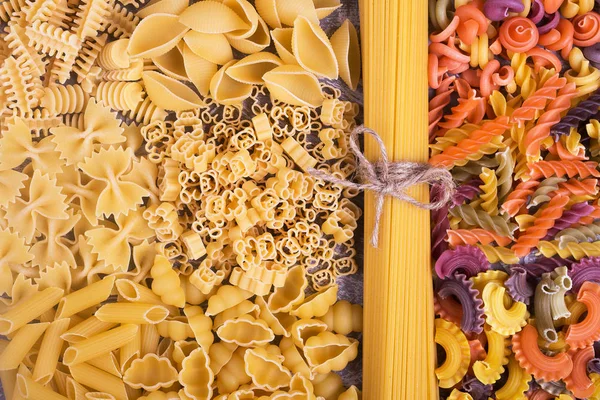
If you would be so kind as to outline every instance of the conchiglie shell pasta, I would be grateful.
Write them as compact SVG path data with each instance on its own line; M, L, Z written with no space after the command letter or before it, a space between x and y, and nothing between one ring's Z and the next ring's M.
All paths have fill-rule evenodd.
M242 39L236 39L229 37L229 41L232 47L241 52L247 54L253 54L259 52L263 50L270 45L270 41L269 30L266 24L262 18L259 18L258 22L258 26L256 30L250 37Z
M212 97L219 103L228 105L239 104L245 99L250 96L252 89L252 85L239 82L231 78L226 72L229 67L235 63L235 61L231 61L231 62L223 66L212 78L210 85L210 92Z
M270 27L274 29L283 27L282 26L277 10L276 0L255 0L255 7L259 14Z
M303 16L299 16L294 22L292 41L292 49L298 64L308 71L320 76L326 77L332 79L337 79L338 75L338 65L336 57L331 44L325 33L318 24L313 23Z
M273 313L286 312L290 311L295 305L301 303L304 299L304 291L308 285L308 282L305 276L305 269L301 266L296 266L290 269L289 269L284 286L275 289L275 290L270 296L267 303L269 308Z
M289 104L299 106L318 107L322 104L324 97L318 81L316 77L299 66L289 65L283 65L270 71L263 76L266 86L273 98Z
M330 41L334 51L339 67L339 73L341 78L352 90L356 90L360 78L361 70L360 50L358 36L356 29L350 21L346 20L340 27L331 37Z
M177 45L179 41L189 29L184 25L178 22L178 17L173 15L165 14L153 14L148 17L143 19L135 29L129 41L128 52L132 58L148 58L157 57L164 54Z
M185 394L192 399L197 400L210 399L212 396L212 386L214 379L214 375L209 366L210 362L209 358L204 349L200 347L194 351L182 361L182 368L179 374L179 382L183 385Z
M251 27L247 23L230 8L220 2L211 0L205 0L192 5L182 12L179 18L180 23L195 31L203 33L224 33L248 29Z
M223 65L232 60L233 58L233 53L230 45L225 35L223 34L210 34L193 31L189 31L183 38L189 49L197 55L214 64Z
M229 39L243 39L248 38L256 32L258 25L259 16L255 8L246 0L223 0L223 4L232 9L249 27L238 31L234 31L226 34Z
M304 347L306 342L309 338L317 335L323 332L327 331L327 325L321 321L316 319L302 319L297 321L292 325L291 330L291 337L295 345L300 348Z
M279 28L271 31L271 36L278 54L285 64L292 65L297 65L298 63L293 53L292 46L293 28Z
M290 314L306 319L314 317L320 317L326 314L330 307L336 302L338 289L337 285L335 285L322 292L316 293L306 298L303 303L292 310Z
M282 365L282 359L278 355L269 353L266 348L256 348L247 350L244 356L246 374L250 376L254 385L258 388L270 391L274 391L280 388L288 386L292 377L290 371Z
M187 81L188 77L185 70L183 57L180 44L172 49L168 52L162 55L152 59L153 63L166 75L170 77L175 79Z
M196 54L184 43L183 46L183 57L186 73L190 80L203 96L208 96L210 89L210 83L212 78L216 73L218 69L217 64L209 62Z
M307 340L303 350L309 365L315 373L323 374L344 369L349 362L355 359L358 353L358 341L339 334L334 334L330 332L323 332L318 335L310 338Z
M143 6L144 7L135 14L140 18L146 18L150 15L160 13L166 14L177 15L181 14L189 5L189 0L152 0Z
M187 110L204 106L203 102L195 92L181 82L154 71L144 72L142 77L147 94L150 99L157 106L168 110L179 111Z
M226 74L233 79L239 82L249 84L261 84L264 82L262 78L263 75L273 69L283 64L282 60L278 57L271 53L262 52L260 53L252 54L237 62L227 69Z
M299 16L304 16L310 21L317 24L319 23L315 7L313 0L276 0L277 13L282 24L292 26L295 20Z
M178 380L178 375L177 371L173 366L168 358L163 357L159 357L155 354L147 354L142 358L134 360L129 368L124 372L123 381L132 388L153 391L170 386Z
M340 0L313 0L316 10L317 15L320 20L327 17L341 6Z
M217 334L223 342L234 343L239 346L248 347L260 346L271 342L275 337L273 332L264 321L256 319L249 315L244 315L236 319L226 321L222 326L217 329Z

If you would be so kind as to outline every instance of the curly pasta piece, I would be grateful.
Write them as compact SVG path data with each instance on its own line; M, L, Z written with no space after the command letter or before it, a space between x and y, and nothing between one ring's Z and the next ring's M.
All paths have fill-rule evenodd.
M128 10L116 1L112 6L110 15L106 22L106 32L117 38L123 38L130 37L139 23L140 22L140 18Z
M562 177L566 176L570 178L577 176L581 178L586 178L590 176L600 177L600 173L597 169L597 163L592 161L541 161L530 164L531 176L532 179L548 178L554 176Z
M470 360L470 349L469 344L466 338L459 328L451 322L441 319L436 319L435 322L436 329L435 342L442 346L446 354L446 361L434 371L439 380L439 386L443 388L448 388L453 386L463 378L467 371Z
M541 281L538 284L535 291L534 303L534 307L536 319L536 327L539 333L546 343L555 343L559 338L554 326L554 322L552 317L551 304L553 297L559 295L560 288L554 283L549 274L543 274Z
M521 125L526 121L529 121L535 119L538 113L546 108L549 102L555 99L558 91L564 87L567 83L566 78L561 78L558 74L554 74L548 79L522 103L520 107L515 110L512 115L512 119Z
M490 263L494 263L501 262L505 264L517 264L519 261L519 259L512 250L505 247L499 246L482 245L478 244L477 246L483 251L487 258Z
M515 187L513 191L509 193L507 197L505 202L501 205L502 210L512 217L516 215L526 204L529 197L533 194L535 189L539 186L540 182L535 180L528 180L530 181L521 182Z
M79 4L79 8L76 14L76 18L74 22L75 28L74 30L76 35L82 40L88 37L96 36L98 32L102 29L111 13L112 4L107 0L84 0Z
M78 38L76 34L51 25L47 22L37 20L26 27L26 33L30 40L29 44L34 47L37 51L42 52L50 56L56 56L64 60L67 57L76 57L78 51L82 40Z
M600 86L598 80L600 77L600 70L597 69L591 66L589 62L584 56L582 51L577 47L573 48L569 54L569 64L571 65L571 69L565 72L565 76L570 83L576 86L577 90L577 97L584 96L597 90ZM596 23L600 22L600 18L596 16Z
M600 318L598 318L600 299L600 284L589 281L583 283L577 296L577 301L583 303L587 308L587 316L580 322L570 325L565 336L566 343L573 349L580 349L590 345L600 337Z
M450 210L450 214L461 219L466 223L473 226L477 226L489 231L493 231L499 235L513 238L513 233L517 228L516 224L507 221L507 219L501 216L491 216L483 211L475 210L471 205L460 205L462 206L455 207Z
M144 93L142 86L136 82L101 82L98 86L96 96L98 100L103 102L114 110L127 111L134 110L143 101Z
M510 309L506 309L504 305L504 300L505 288L495 283L488 283L485 287L482 294L482 298L484 302L484 311L487 317L487 322L494 331L504 335L511 335L520 331L522 327L526 325L526 319L528 314L527 307L524 303L516 302L512 305Z
M520 89L520 93L523 98L526 99L535 91L537 85L535 81L532 76L532 69L528 66L526 62L528 57L526 53L514 53L511 59L511 66L515 73L514 79L516 84Z
M514 356L511 356L508 364L508 378L505 384L495 392L497 400L504 400L524 398L525 394L529 388L529 383L532 379L532 375L524 370Z
M513 241L509 238L487 230L475 228L470 230L464 229L447 230L448 238L448 243L453 247L464 245L474 245L478 243L485 245L495 242L501 246L506 246Z
M576 243L570 242L562 245L562 247L558 241L541 241L537 247L540 253L546 257L551 257L558 255L562 258L574 258L576 261L586 257L595 257L600 256L600 241L596 241L591 243L583 242L585 243Z
M510 351L508 347L510 342L507 337L496 332L486 325L484 329L487 340L487 353L485 359L476 361L473 365L473 372L479 381L485 384L493 384L500 379L501 375L505 370L504 366L510 362L508 358Z
M3 95L5 101L4 105L10 109L17 110L22 113L27 113L37 106L38 102L38 98L36 95L36 85L34 77L30 72L27 72L28 68L17 60L12 55L5 60L0 70L0 87L2 87Z

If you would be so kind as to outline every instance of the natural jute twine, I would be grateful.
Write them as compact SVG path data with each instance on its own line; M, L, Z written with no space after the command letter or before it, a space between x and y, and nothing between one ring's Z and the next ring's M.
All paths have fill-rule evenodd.
M455 191L455 185L451 175L447 169L433 166L427 163L422 163L403 161L389 161L384 143L380 136L374 131L361 125L355 128L350 135L349 142L350 148L358 160L357 171L357 177L360 183L340 178L322 170L312 169L308 171L314 176L328 182L363 191L368 190L372 191L376 194L375 219L371 240L372 247L378 247L379 227L385 196L391 196L424 209L437 210L449 203ZM406 192L410 187L423 183L439 185L441 189L438 197L432 203L422 203L411 196ZM374 137L380 147L381 157L377 162L370 162L360 150L359 135L367 133Z

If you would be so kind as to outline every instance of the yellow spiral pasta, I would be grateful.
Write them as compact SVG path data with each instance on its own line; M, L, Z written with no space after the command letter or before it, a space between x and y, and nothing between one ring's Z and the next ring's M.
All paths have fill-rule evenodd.
M590 63L584 56L582 51L578 47L574 47L569 54L569 59L568 59L571 69L566 71L564 75L569 83L575 83L577 90L577 97L581 97L593 92L600 87L600 70L590 65Z

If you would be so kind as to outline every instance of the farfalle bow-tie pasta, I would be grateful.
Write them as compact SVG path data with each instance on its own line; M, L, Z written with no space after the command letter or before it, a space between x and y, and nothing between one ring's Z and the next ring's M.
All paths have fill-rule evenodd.
M0 376L5 399L59 400L360 399L360 391L336 372L356 367L362 328L362 306L337 298L348 281L341 278L358 272L354 235L363 211L352 201L359 193L311 176L308 169L315 168L345 179L355 174L356 162L347 145L361 108L351 100L361 78L358 32L339 1L287 0L150 0L11 0L0 3L3 32L0 36Z

